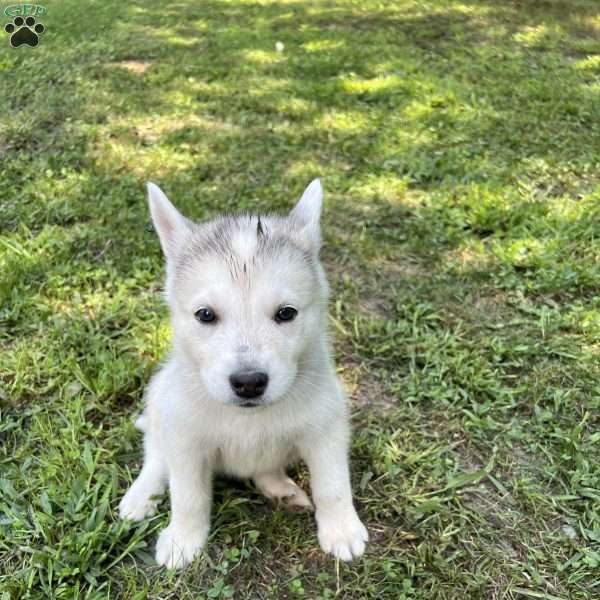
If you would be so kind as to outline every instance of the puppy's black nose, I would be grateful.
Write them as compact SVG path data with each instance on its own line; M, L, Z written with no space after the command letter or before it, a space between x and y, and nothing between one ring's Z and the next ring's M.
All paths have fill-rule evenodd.
M244 398L254 398L262 395L266 388L268 383L268 376L266 373L257 371L246 371L232 374L229 379L231 385L237 396Z

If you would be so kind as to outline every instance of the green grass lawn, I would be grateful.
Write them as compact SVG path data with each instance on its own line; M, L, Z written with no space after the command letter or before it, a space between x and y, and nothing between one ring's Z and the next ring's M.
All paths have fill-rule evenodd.
M0 51L0 599L42 598L187 599L499 599L592 600L600 597L600 4L595 0L321 0L48 1L40 47L12 49L3 30ZM153 544L168 517L168 501L157 516L137 525L119 522L115 509L141 462L141 439L131 420L141 408L143 387L170 345L168 318L160 293L164 271L159 244L150 226L143 182L157 181L183 212L199 220L224 211L288 209L313 177L321 176L326 192L324 257L332 283L331 323L339 369L351 396L354 432L351 462L358 509L372 536L365 558L341 565L319 551L313 517L276 510L246 483L218 481L207 553L183 574L168 573L153 564ZM307 487L307 472L300 466L295 474Z

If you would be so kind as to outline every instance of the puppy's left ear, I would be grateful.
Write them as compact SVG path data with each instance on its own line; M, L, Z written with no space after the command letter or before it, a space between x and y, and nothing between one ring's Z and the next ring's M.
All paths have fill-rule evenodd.
M301 198L291 212L290 217L294 223L301 240L308 245L311 250L318 253L321 243L320 218L322 210L323 194L323 189L318 178L311 182L305 190Z

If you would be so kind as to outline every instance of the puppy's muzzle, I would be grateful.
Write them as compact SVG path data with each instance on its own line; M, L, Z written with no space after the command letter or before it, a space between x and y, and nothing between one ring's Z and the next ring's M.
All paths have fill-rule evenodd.
M248 399L256 398L262 395L267 387L269 378L266 373L258 371L245 371L232 374L229 378L231 386L237 396L241 398Z

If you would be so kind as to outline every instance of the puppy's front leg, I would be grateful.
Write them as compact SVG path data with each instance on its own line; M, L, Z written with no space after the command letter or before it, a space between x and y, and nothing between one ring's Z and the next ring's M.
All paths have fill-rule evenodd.
M313 436L306 440L300 451L310 471L313 500L316 508L316 518L318 526L318 538L322 549L347 562L363 554L368 535L353 506L348 463L348 432L344 421L340 419L328 432Z
M201 550L207 539L210 526L210 514L212 491L212 464L207 459L199 459L199 451L195 447L184 452L180 451L168 459L169 469L169 481L171 504L171 519L169 525L159 535L156 548L156 561L161 565L177 569L187 566Z

